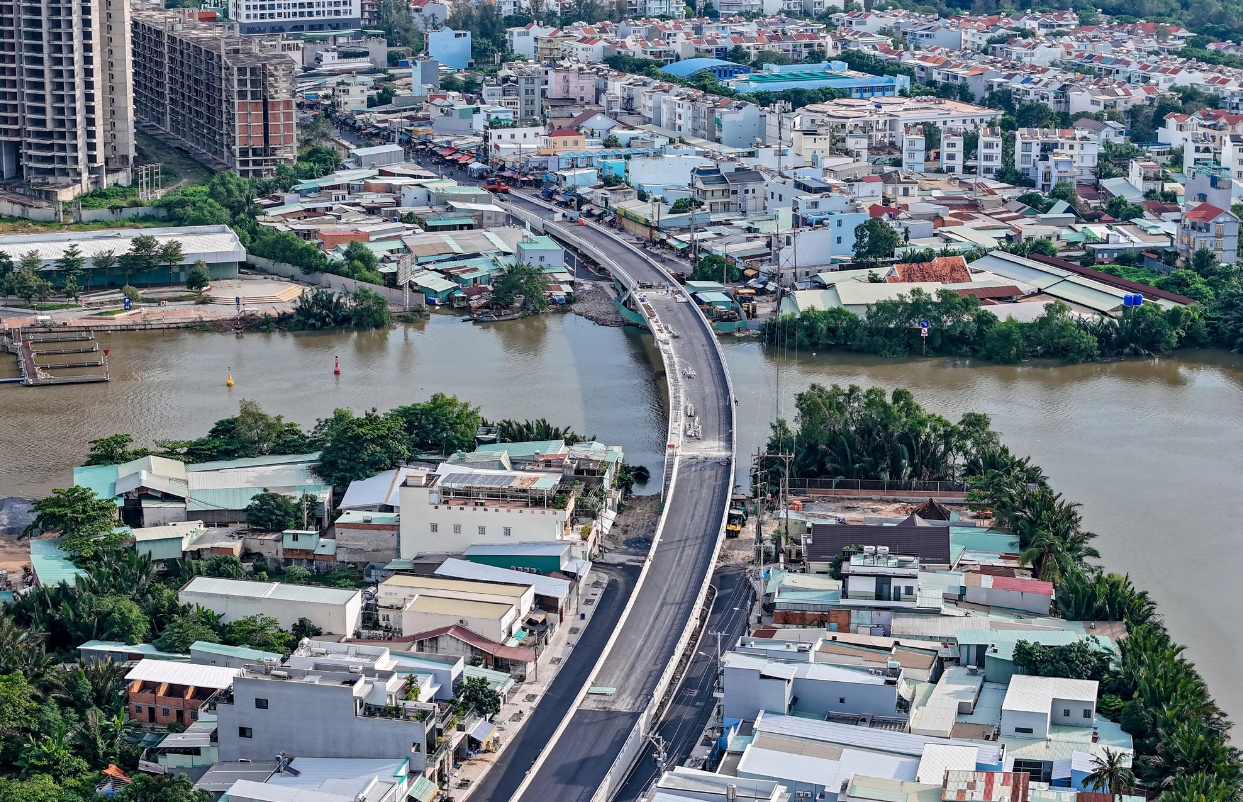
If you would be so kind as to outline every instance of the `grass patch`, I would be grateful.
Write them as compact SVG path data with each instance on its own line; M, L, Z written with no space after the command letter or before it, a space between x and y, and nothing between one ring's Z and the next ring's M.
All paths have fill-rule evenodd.
M39 304L34 307L36 311L52 311L71 308L75 308L79 305L71 303L51 303L49 304Z
M123 309L118 309L116 310L110 310L93 313L92 312L92 316L115 316L123 313L126 311Z
M170 188L178 182L184 180L183 186L196 186L208 184L215 172L185 153L139 130L136 134L136 166L154 163L161 163L162 184L165 189Z
M10 218L0 217L0 233L10 234L73 231L88 231L169 226L170 222L164 219L144 215L117 221L100 221L80 223L66 223L35 221L23 218Z

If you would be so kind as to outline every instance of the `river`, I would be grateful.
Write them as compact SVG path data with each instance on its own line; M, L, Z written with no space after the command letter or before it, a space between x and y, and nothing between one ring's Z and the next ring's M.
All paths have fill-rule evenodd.
M1234 544L1243 520L1243 454L1238 427L1243 418L1243 357L1224 353L1183 353L1178 358L1069 366L1047 364L1006 367L943 359L894 361L852 354L777 354L751 340L723 340L738 398L740 478L776 411L775 390L779 366L783 414L791 415L794 395L812 382L908 387L926 408L954 419L967 410L988 413L1012 451L1033 456L1062 494L1083 504L1084 517L1109 568L1128 573L1155 597L1178 640L1187 645L1220 702L1236 720L1243 715L1243 691L1232 681L1243 654L1243 625L1220 607L1215 589L1232 588L1243 570L1243 559ZM543 418L623 446L629 460L658 471L664 444L664 389L650 338L632 329L602 328L574 315L557 315L493 325L466 324L448 315L435 315L427 322L376 333L222 334L179 331L101 335L110 352L110 383L38 388L0 385L0 495L36 496L66 484L92 438L125 431L141 443L201 436L215 420L235 413L238 399L247 398L308 427L337 407L389 409L441 391L472 400L488 418ZM341 358L342 376L332 374L334 355ZM230 367L236 383L231 390L223 382Z

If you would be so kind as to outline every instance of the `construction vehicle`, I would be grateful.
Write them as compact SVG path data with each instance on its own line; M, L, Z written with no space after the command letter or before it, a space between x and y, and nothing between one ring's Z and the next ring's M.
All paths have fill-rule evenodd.
M499 194L507 194L510 192L510 188L504 183L498 180L495 180L485 183L483 188L487 191Z

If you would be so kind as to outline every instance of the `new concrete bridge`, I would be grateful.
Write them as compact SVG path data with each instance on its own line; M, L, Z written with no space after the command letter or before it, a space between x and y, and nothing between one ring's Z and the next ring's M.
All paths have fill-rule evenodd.
M551 221L557 210L531 198L516 194L505 200L508 211L609 270L626 290L626 306L641 315L656 339L665 366L670 396L669 446L663 479L664 508L653 543L634 591L596 665L567 714L512 797L513 802L603 802L614 795L641 754L656 713L694 631L723 538L734 476L735 416L733 393L724 357L712 329L696 305L666 271L625 236L600 226Z

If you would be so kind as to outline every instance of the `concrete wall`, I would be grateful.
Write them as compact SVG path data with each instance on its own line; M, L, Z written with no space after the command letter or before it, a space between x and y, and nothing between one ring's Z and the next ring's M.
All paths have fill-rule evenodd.
M726 666L723 672L723 714L725 718L754 719L761 710L783 714L788 713L791 694L791 683L783 679L763 676L755 668Z
M354 689L350 686L309 684L291 680L271 680L240 677L234 681L233 704L217 705L220 760L224 761L251 760L269 760L280 750L296 756L327 758L375 758L410 759L410 772L423 772L426 758L426 732L422 722L357 716ZM268 709L258 709L255 704L255 698L267 699ZM239 737L242 726L250 728L252 738Z
M1048 734L1049 720L1048 714L1003 709L1001 720L1001 732L1002 736L1039 739L1046 738ZM1020 732L1015 728L1026 728L1031 732Z
M361 593L357 593L345 604L338 603L219 595L184 590L178 595L182 604L196 604L220 614L223 622L228 623L252 615L265 615L277 619L282 629L290 630L302 616L308 618L325 633L350 636L359 625L361 609Z
M434 612L406 610L402 612L402 634L407 636L455 625L460 625L495 642L503 643L513 634L518 618L516 607L511 606L509 611L499 618L471 615L468 609L469 605L463 604L461 609L455 609L449 612Z
M627 167L631 185L649 184L689 186L691 171L694 167L712 165L709 159L699 156L661 156L643 157L635 156L628 160Z
M115 209L83 209L78 219L83 222L122 220L137 217L146 216L158 218L167 218L167 210L161 207L143 206L145 207L130 207Z
M896 709L897 685L870 684L795 677L792 692L797 699L794 709L823 717L829 712L893 717L900 715Z
M393 305L402 305L404 301L403 290L384 287L332 274L318 272L305 274L298 267L247 254L247 263L266 272L346 293L351 293L361 286L382 295ZM409 295L410 308L414 309L423 307L423 295L412 290Z
M356 563L361 564L371 562L387 562L397 557L398 527L391 525L352 523L335 525L338 562Z

